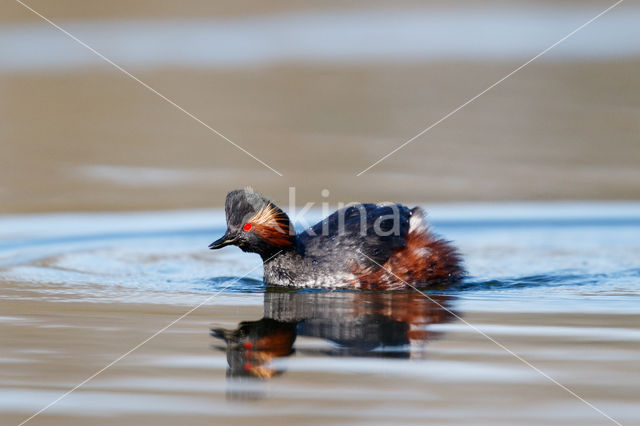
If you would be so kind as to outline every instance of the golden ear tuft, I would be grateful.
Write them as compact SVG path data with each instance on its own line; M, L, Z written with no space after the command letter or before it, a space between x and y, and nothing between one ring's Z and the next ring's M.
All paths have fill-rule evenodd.
M267 204L254 214L248 221L256 225L267 225L271 222L277 220L277 211L274 206L270 205L271 204Z
M283 246L294 244L290 233L290 223L288 217L281 210L269 202L248 220L254 226L254 232L274 245Z

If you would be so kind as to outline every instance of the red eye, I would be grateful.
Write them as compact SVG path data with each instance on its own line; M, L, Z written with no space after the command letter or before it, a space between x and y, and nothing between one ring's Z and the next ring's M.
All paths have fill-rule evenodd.
M253 228L252 227L251 223L247 223L243 226L243 230L245 231L249 231Z

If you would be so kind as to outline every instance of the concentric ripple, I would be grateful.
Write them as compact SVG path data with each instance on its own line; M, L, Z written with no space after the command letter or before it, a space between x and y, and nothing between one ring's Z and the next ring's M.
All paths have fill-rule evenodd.
M207 249L209 242L224 232L224 215L220 210L199 211L9 216L0 219L0 279L20 283L28 290L32 283L54 295L58 292L82 298L132 298L135 294L145 301L151 294L201 296L220 291L227 293L263 293L261 259L234 248L213 252ZM463 253L470 277L454 287L434 291L462 293L462 298L483 298L489 295L494 301L506 297L535 300L570 299L579 295L584 300L603 297L620 300L640 294L640 209L637 204L617 205L615 209L563 207L536 204L514 209L513 204L506 207L511 213L509 217L504 216L505 205L479 208L476 217L469 213L469 206L426 207L436 231L454 241Z

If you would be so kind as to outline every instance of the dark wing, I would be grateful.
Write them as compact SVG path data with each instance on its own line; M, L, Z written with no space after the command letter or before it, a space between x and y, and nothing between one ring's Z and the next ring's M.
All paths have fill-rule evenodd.
M393 253L406 246L406 238L408 233L411 211L405 206L398 204L377 205L373 204L360 204L340 209L322 221L298 235L298 240L305 257L310 257L318 262L338 265L346 262L348 264L355 260L358 264L377 269L376 264L383 265Z

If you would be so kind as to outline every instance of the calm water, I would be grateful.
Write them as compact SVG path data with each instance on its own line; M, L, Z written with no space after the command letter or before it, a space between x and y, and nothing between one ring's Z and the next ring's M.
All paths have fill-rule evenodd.
M322 63L350 65L384 61L422 62L455 60L525 60L535 55L606 8L606 4L596 6L509 6L415 9L333 10L323 12L289 13L234 19L56 21L64 28L123 66L146 69L161 67L248 67L292 63ZM43 23L0 26L0 71L66 70L103 64L100 59L70 42L69 37ZM597 22L597 30L585 31L542 59L557 61L610 60L639 57L640 45L630 41L640 37L640 8L630 2Z
M34 419L29 424L175 423L202 424L218 421L275 424L284 418L300 424L387 423L526 424L615 424L611 420L500 347L498 342L622 424L637 424L640 417L640 203L549 203L517 204L426 206L436 230L455 242L464 253L470 277L454 288L434 289L424 296L411 292L385 293L286 291L265 287L258 258L234 248L212 253L205 247L223 231L222 211L205 211L7 216L0 218L0 329L3 341L0 354L0 407L3 423L16 425L198 304L202 306Z

